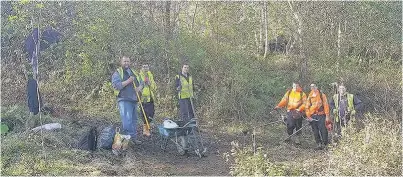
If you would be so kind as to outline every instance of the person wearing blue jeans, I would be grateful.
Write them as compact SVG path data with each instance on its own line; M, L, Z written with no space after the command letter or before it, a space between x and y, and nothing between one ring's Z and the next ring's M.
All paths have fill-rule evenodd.
M114 89L115 95L117 96L117 100L120 114L122 122L122 130L123 128L122 134L126 135L130 135L133 143L137 144L141 144L141 141L137 140L137 135L136 131L137 125L137 104L138 100L137 98L138 94L140 94L143 87L143 83L133 69L130 68L130 58L126 56L123 56L120 61L121 66L113 73L112 78L112 85Z

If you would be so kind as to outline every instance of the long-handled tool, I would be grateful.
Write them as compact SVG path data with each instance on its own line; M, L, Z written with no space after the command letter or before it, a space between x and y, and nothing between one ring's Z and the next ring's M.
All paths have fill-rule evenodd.
M138 100L140 104L141 109L146 123L148 129L150 129L150 126L146 115L142 104L143 103L137 91L135 90L136 95ZM128 72L129 70L130 72L129 74L134 77L135 77L134 73L132 73L132 72L129 68ZM134 84L135 86L135 83Z
M300 128L300 129L296 131L292 134L290 135L286 138L279 142L283 142L287 140L299 132L308 125L310 124L308 123L304 125Z
M146 123L148 129L150 129L150 127L146 114L144 110L144 108L142 104L143 103L137 91L135 91L138 99L139 100L141 109Z
M259 128L274 124L281 122L285 122L281 119L280 120L274 121L267 123L264 124L259 126L254 126L254 130L256 128ZM250 130L251 129L246 129L241 132L245 135L250 131ZM269 112L272 114L273 114L273 112Z
M308 123L304 125L300 128L300 129L296 131L292 134L290 135L286 138L281 141L281 142L285 141L293 136L299 132L308 125L310 124ZM312 119L312 121L314 121L318 122L320 120Z
M192 109L193 115L195 117L191 118L196 120L196 125L197 129L196 130L201 137L199 126L199 119L197 118L193 102L193 90L190 89L190 84L188 84L188 89L191 93L191 94L190 98L189 98ZM200 154L198 155L201 156L201 154L205 154L207 152L207 148L203 146L205 145L204 144L202 138L199 139L199 140L203 149L202 150L200 153L200 149L198 149L196 150L196 154ZM179 75L179 80L181 80L181 72ZM179 90L179 94L181 94L181 90ZM190 114L188 111L188 118ZM180 95L179 98L180 100Z

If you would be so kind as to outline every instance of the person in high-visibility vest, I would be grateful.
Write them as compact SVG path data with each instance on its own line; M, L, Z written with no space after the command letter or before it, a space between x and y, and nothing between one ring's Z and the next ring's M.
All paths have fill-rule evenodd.
M123 128L122 134L131 136L131 139L134 144L141 144L141 141L137 140L136 132L137 124L137 104L138 100L137 97L136 92L140 92L143 88L143 84L140 80L138 74L136 74L134 69L130 68L130 58L126 56L123 56L120 61L121 66L113 73L112 78L112 87L113 85L115 95L116 95Z
M346 91L346 87L343 85L339 85L338 90L338 94L333 95L332 99L330 102L330 106L332 110L334 117L336 136L340 136L341 130L342 127L347 126L345 125L349 123L349 121L353 119L357 119L356 114L357 110L361 110L362 108L362 101L355 96L356 95L351 94Z
M292 89L287 90L287 91L280 102L274 109L274 110L279 109L285 107L287 108L287 116L285 121L287 126L287 131L288 135L292 135L294 132L294 128L296 132L297 131L302 127L302 118L305 113L304 112L306 99L306 95L303 91L299 83L295 81L292 85ZM295 144L300 144L301 142L300 137L301 131L296 133L296 137L295 140L290 139L294 136L289 136L291 137L285 140L289 142L295 141Z
M308 96L305 107L306 117L307 115L307 121L310 122L314 135L315 140L317 144L316 150L319 150L327 147L328 143L328 131L325 125L330 122L331 122L329 112L329 107L327 99L325 94L320 91L316 85L317 84L311 84L310 87L311 87L311 91Z
M180 111L180 116L183 122L184 121L188 121L193 118L194 118L194 114L192 106L192 102L191 99L193 99L193 88L194 86L192 77L189 72L189 65L187 64L183 64L182 69L182 71L175 76L176 80L176 82L175 87L178 95Z
M142 97L141 97L143 108L147 118L149 124L150 123L151 123L154 117L155 111L154 102L156 102L156 91L157 87L152 73L149 70L149 66L148 64L144 64L141 69L140 72L140 76L141 80L144 82L144 87L142 91ZM144 124L143 127L143 135L147 136L151 136L150 131L146 125L146 121L143 114L140 114L143 119Z

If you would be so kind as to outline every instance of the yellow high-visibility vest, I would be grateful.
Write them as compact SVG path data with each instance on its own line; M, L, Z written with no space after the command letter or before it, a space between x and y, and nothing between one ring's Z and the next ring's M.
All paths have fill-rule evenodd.
M185 77L179 75L175 75L177 76L175 77L180 79L181 89L178 94L178 98L181 99L189 98L193 97L193 89L192 76L189 76L189 81L187 81Z

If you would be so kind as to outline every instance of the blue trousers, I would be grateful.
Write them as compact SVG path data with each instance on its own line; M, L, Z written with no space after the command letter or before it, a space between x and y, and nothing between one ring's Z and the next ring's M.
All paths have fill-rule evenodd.
M118 103L120 115L121 116L122 126L123 130L122 130L121 134L127 135L131 135L131 139L135 140L136 139L137 117L137 103L129 101L119 101Z

